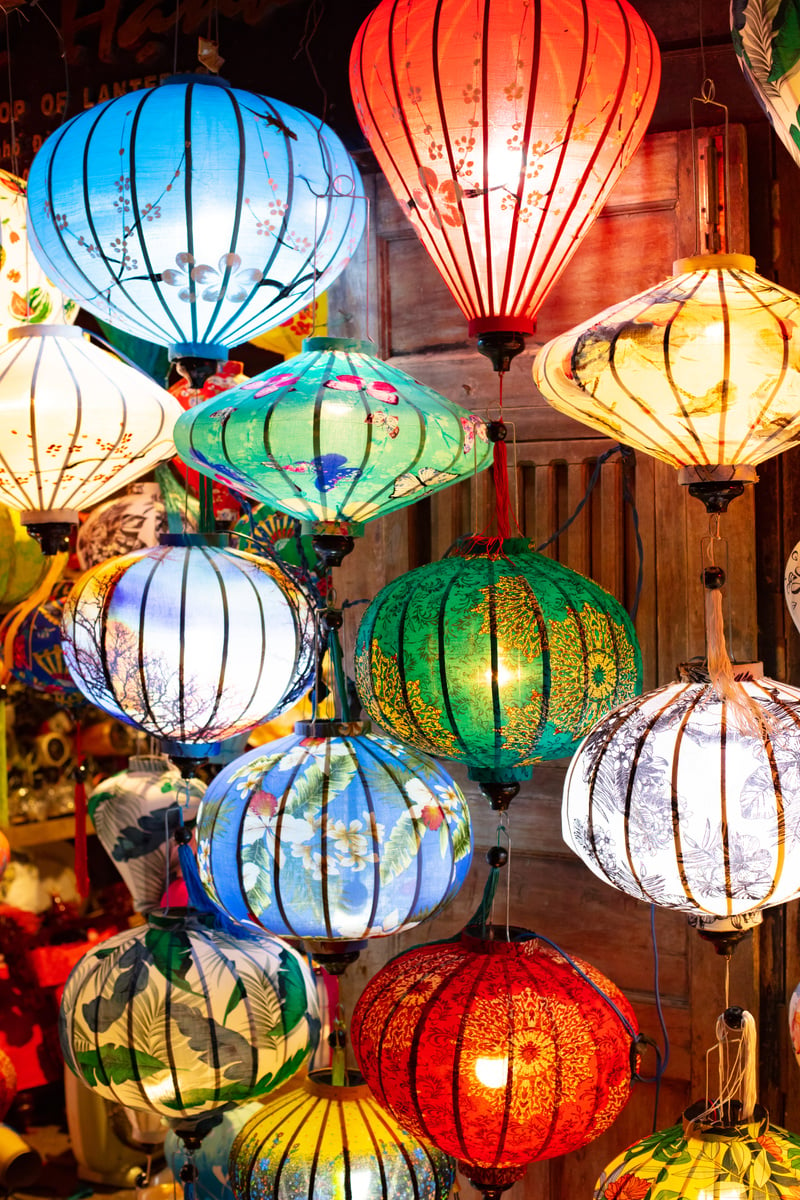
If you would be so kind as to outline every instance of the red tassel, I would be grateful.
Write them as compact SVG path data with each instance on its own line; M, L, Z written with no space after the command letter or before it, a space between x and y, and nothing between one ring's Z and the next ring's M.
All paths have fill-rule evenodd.
M75 867L77 893L83 899L88 898L89 892L87 845L87 794L85 781L86 771L83 761L81 746L81 727L78 721L75 732L76 765L75 774Z
M510 500L508 482L507 459L507 449L505 440L498 440L494 442L493 453L493 472L496 500L496 515L498 536L502 539L510 538Z

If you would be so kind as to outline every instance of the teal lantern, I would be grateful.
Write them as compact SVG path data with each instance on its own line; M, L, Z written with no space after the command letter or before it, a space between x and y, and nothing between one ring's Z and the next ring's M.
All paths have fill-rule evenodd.
M584 733L609 709L637 694L641 687L641 657L633 625L623 607L599 585L534 550L525 539L493 540L471 537L460 540L442 561L423 566L396 579L381 590L365 612L357 635L356 684L367 714L401 740L426 753L462 761L489 796L493 807L505 808L537 761L569 756Z
M198 814L198 854L201 879L210 898L236 921L255 923L275 934L299 938L324 965L343 969L372 938L397 933L437 916L464 883L471 862L472 842L468 805L457 786L439 765L425 755L369 731L369 723L320 722L297 725L294 734L253 750L228 765L210 785Z
M396 510L488 466L490 449L483 421L395 367L374 357L372 343L348 339L310 338L299 355L182 414L175 429L175 443L182 459L200 472L313 525L317 533L357 535L365 522Z

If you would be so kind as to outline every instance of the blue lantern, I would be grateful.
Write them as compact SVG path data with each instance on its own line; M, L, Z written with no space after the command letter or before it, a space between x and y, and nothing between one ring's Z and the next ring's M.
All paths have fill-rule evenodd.
M435 761L384 736L369 733L369 723L298 723L294 734L247 753L226 767L210 785L198 814L197 832L200 875L209 897L236 921L256 924L274 933L301 938L316 958L332 968L353 958L370 937L389 935L415 926L437 915L456 893L466 877L471 860L472 842L468 806L458 787Z
M30 237L35 254L52 279L94 315L135 336L170 346L173 357L228 358L228 349L285 320L331 283L346 265L360 238L365 218L365 201L358 171L337 136L324 123L295 107L232 87L214 76L173 76L159 86L118 97L72 118L48 138L32 164L28 186Z

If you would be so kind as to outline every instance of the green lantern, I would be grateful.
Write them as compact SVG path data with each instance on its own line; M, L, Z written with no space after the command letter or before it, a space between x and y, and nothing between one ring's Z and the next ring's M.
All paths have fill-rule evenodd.
M459 540L443 560L411 571L386 586L371 603L361 622L356 647L356 680L361 700L370 716L394 735L424 752L465 762L495 808L505 808L538 761L570 756L577 742L605 712L637 694L641 687L641 657L633 625L623 607L601 586L534 550L525 539L489 539L470 537Z
M490 448L483 421L390 364L375 358L371 342L332 338L310 338L299 355L183 413L173 433L180 457L200 472L312 525L314 533L325 538L360 535L364 523L414 502L489 465Z

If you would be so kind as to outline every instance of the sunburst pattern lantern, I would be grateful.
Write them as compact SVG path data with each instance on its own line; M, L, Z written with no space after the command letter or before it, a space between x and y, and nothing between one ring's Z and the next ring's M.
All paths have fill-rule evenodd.
M137 337L171 346L173 356L225 360L229 348L280 322L329 285L346 264L361 237L366 206L359 174L336 134L321 121L292 106L235 88L211 74L169 77L157 87L128 93L71 118L46 140L31 166L28 188L32 243L39 259L62 288L96 316Z
M231 1189L235 1200L279 1200L291 1195L292 1200L312 1200L320 1196L361 1200L447 1200L455 1175L453 1161L402 1129L376 1102L358 1074L350 1073L346 1083L334 1085L328 1072L314 1072L296 1089L266 1103L239 1132L231 1150Z
M585 577L534 551L525 539L506 539L502 543L466 537L443 560L411 571L384 587L367 609L360 625L356 649L356 680L361 700L370 716L400 739L425 752L466 762L471 776L488 790L531 777L534 762L569 755L578 740L608 709L637 693L641 682L641 659L635 633L625 610L609 593Z
M533 328L537 310L582 240L639 144L655 104L661 70L653 32L625 0L507 0L502 5L485 0L466 5L459 0L421 0L403 4L382 0L360 28L350 58L351 89L361 126L392 189L483 348L499 351L498 370L511 343L513 355Z

